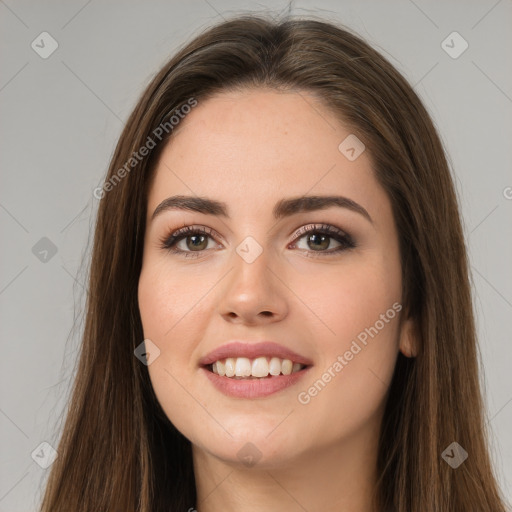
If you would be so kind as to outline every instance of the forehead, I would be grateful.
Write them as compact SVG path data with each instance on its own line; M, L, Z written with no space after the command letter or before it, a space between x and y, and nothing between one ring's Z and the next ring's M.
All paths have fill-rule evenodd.
M282 92L271 90L248 90L240 92L227 92L218 94L198 104L178 125L158 161L149 197L149 214L166 196L179 194L213 196L228 203L236 202L241 210L259 208L265 201L288 196L298 196L313 192L317 194L339 192L363 203L374 202L375 194L382 193L374 177L369 155L365 152L352 162L339 150L339 146L351 133L322 102L306 91Z

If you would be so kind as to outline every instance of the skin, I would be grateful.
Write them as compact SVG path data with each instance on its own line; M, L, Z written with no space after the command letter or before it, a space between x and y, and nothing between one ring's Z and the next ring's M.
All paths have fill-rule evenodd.
M160 348L160 355L147 367L159 403L171 421L192 442L199 512L275 510L371 512L370 498L375 484L378 434L388 390L399 350L409 357L415 353L411 322L398 312L308 404L298 402L298 393L306 391L351 345L357 335L374 324L395 303L401 304L401 272L398 237L389 199L376 180L368 150L351 162L337 148L350 133L311 93L256 89L219 94L197 105L181 123L159 159L148 197L148 212L142 269L139 284L139 303L144 335ZM308 375L295 385L262 399L229 398L213 387L198 365L199 359L217 347L235 339L253 342L271 339L314 361ZM334 194L348 197L365 208L374 222L351 210L334 206L321 210L299 213L276 221L271 213L275 203L282 198ZM171 253L161 247L161 240L185 225L210 227L221 237L212 237L197 259ZM309 241L311 233L294 238L296 229L316 223L333 225L350 234L358 246L333 254L320 254ZM177 194L212 198L227 203L231 219L184 210L167 210L151 220L152 212L166 198ZM235 250L248 235L256 239L263 253L250 265ZM250 468L236 454L249 442L257 448L259 460ZM189 236L177 244L183 250L194 251ZM332 238L323 252L341 245Z

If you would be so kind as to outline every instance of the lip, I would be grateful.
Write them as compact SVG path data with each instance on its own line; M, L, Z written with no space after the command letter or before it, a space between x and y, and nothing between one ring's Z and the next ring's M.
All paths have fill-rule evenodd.
M264 356L273 357L277 357L281 359L288 359L294 362L309 366L313 365L312 361L279 344L273 342L267 341L256 343L250 343L238 341L232 341L215 349L199 360L199 366L206 366L213 363L218 360L225 359L229 357L245 357L251 359Z
M309 371L310 367L307 367L297 372L287 375L271 376L266 378L239 380L219 375L209 371L206 367L202 367L201 370L215 387L224 394L231 397L246 399L261 398L274 394L297 383Z
M199 363L201 370L215 387L225 395L238 398L260 398L268 396L290 387L303 378L313 364L311 360L279 344L268 341L253 343L234 341L219 347L200 359ZM295 363L300 363L306 367L289 375L270 376L266 378L252 379L236 379L218 375L213 372L207 367L216 361L228 358L245 357L251 359L264 356L271 357L277 357L281 359L288 359Z

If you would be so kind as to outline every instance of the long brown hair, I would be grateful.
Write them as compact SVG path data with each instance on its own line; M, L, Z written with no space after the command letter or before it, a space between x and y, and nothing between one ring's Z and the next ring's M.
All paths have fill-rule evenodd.
M378 482L375 507L380 512L505 512L505 504L497 485L490 460L479 379L479 362L467 257L456 197L444 149L427 111L409 84L384 57L347 29L314 17L280 20L244 15L232 18L202 32L167 62L146 88L126 124L112 158L98 210L90 272L84 332L78 368L56 461L52 465L41 508L41 512L98 511L146 512L183 511L197 505L190 442L170 423L155 397L146 368L133 354L144 338L136 296L141 268L148 188L158 155L173 131L169 126L148 156L125 166L173 112L182 112L192 98L200 103L217 92L255 87L312 92L367 146L377 179L390 197L399 235L402 262L404 311L417 321L418 356L409 359L399 353L381 429L378 458ZM456 441L470 456L455 470L442 457L443 451Z

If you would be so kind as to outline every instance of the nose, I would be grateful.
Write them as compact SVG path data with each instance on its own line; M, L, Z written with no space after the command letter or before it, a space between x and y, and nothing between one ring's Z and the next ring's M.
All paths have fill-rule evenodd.
M249 263L236 252L233 257L233 267L221 292L219 304L219 311L226 321L251 325L271 323L283 320L288 313L289 306L286 294L287 290L277 269L271 268L273 263L268 256L268 251L264 250L255 260Z

